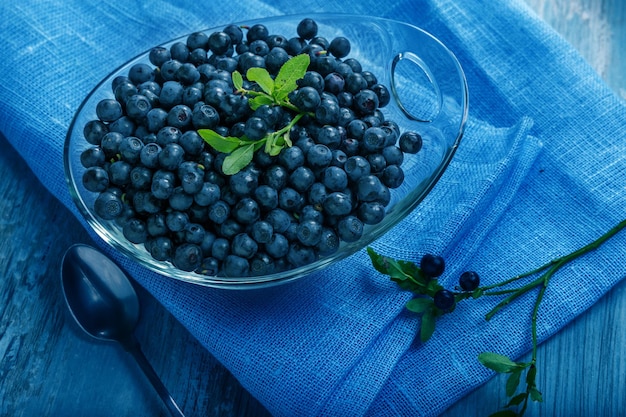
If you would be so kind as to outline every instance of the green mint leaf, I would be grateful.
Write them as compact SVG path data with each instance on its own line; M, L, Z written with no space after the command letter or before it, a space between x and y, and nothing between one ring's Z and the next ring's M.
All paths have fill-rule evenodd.
M234 88L238 91L243 89L243 78L240 72L235 70L232 74L232 80Z
M250 144L240 147L231 152L223 161L222 170L225 175L231 175L235 174L248 165L252 161L253 157L255 144L251 142Z
M263 91L269 95L273 94L275 86L275 82L271 77L268 71L264 68L256 67L248 69L246 75L249 81L255 82L260 86Z
M270 96L266 95L259 95L255 97L250 99L249 99L248 103L251 109L255 110L263 105L271 105L275 104L274 100Z
M543 402L543 400L542 393L534 387L533 386L530 390L530 397L533 401L538 402Z
M410 300L406 303L406 308L410 311L417 313L423 313L434 306L433 300L431 298L423 297L417 297Z
M421 320L420 333L420 339L422 343L426 342L430 339L433 334L435 329L436 319L432 313L432 310L427 310L422 316Z
M514 411L510 410L503 410L499 411L490 415L489 417L517 417L518 415Z
M310 63L310 58L308 54L302 54L291 58L281 67L274 81L274 87L273 98L280 102L285 100L291 92L297 88L297 80L303 78L307 70Z
M521 369L511 373L507 380L506 385L506 394L508 397L512 397L515 393L519 385L521 378L522 371Z
M509 358L503 355L495 353L489 352L484 352L478 355L478 360L486 367L495 371L499 373L507 373L522 369L525 367L523 364L516 363Z
M205 142L219 152L226 153L231 153L241 145L240 139L233 137L225 137L212 130L208 129L199 129L198 134L203 138Z

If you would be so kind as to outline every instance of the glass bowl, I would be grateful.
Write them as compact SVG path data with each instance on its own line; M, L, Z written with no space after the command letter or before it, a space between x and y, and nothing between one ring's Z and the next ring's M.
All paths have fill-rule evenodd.
M69 128L64 149L64 164L67 181L72 198L87 222L104 241L140 264L155 272L175 279L205 286L237 289L262 287L291 281L321 270L355 253L382 236L399 222L419 204L433 187L448 165L462 137L468 111L468 90L463 70L452 52L437 39L419 28L405 23L369 16L314 14L275 17L236 23L240 26L251 27L258 23L265 25L271 34L281 34L287 37L296 36L298 23L309 16L318 24L318 35L330 40L341 35L350 41L351 49L347 58L354 58L361 63L363 70L372 72L379 82L387 87L391 98L389 103L380 109L386 120L393 120L404 131L417 131L423 138L422 150L414 154L405 154L401 167L404 173L404 181L399 187L391 190L391 200L386 207L386 215L379 224L365 225L362 237L353 243L342 242L336 252L305 265L262 276L228 277L181 270L168 261L156 261L142 244L132 244L124 237L121 226L114 220L103 220L94 213L94 202L98 194L86 190L81 179L85 170L80 160L81 153L91 145L84 137L84 127L89 121L97 119L95 106L104 98L115 98L111 86L114 79L121 75L128 75L129 68L138 63L149 63L149 51L142 53L114 71L97 85L80 106ZM169 47L176 42L185 42L187 35L160 46ZM225 28L222 26L201 31L207 34Z

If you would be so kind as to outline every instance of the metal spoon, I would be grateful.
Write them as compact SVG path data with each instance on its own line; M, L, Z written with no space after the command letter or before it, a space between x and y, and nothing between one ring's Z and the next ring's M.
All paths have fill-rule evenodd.
M97 339L117 342L133 356L142 370L154 387L172 416L184 416L164 385L144 355L136 338L133 333L139 318L140 310L138 297L126 274L109 258L94 248L83 244L77 244L70 247L63 256L61 271L61 282L65 300L74 319L85 332Z

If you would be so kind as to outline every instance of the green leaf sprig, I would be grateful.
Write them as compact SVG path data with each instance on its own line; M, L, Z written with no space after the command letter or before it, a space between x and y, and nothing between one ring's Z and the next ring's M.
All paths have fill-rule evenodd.
M310 63L310 58L308 54L301 54L291 58L282 65L274 79L265 68L255 67L248 69L245 76L249 81L257 84L261 91L250 90L244 89L244 79L241 73L237 71L232 72L232 81L236 93L248 96L250 109L255 110L264 105L279 106L297 113L287 125L276 131L267 133L261 140L251 140L245 136L239 137L223 136L211 129L198 129L199 135L216 151L230 154L224 158L222 170L227 175L232 175L244 168L252 161L255 152L263 148L268 155L275 156L286 146L293 146L289 135L290 131L306 113L301 111L289 101L289 95L298 88L297 81L303 78Z
M557 271L567 264L597 248L626 227L626 218L594 241L569 254L551 261L535 269L491 285L481 286L472 291L454 291L455 302L453 307L445 311L436 307L433 300L435 293L443 288L436 280L425 275L418 266L409 261L395 260L379 254L369 246L367 250L373 266L377 271L390 276L391 280L397 283L401 289L412 292L415 296L405 304L408 310L421 315L420 340L425 343L434 333L437 318L453 311L458 302L468 299L477 299L488 296L499 296L504 298L486 314L485 319L488 321L512 302L523 295L536 290L536 297L531 313L531 329L532 353L530 362L517 362L501 354L490 352L483 352L477 357L481 364L495 372L509 374L506 384L506 394L509 400L503 409L491 415L491 417L509 417L522 416L527 409L529 401L542 402L543 397L536 384L538 339L537 334L537 321L540 306L551 279ZM525 372L525 389L517 392Z

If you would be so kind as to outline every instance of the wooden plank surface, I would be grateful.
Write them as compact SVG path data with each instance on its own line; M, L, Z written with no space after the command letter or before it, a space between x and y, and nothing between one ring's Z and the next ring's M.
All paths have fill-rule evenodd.
M75 242L89 242L89 238L69 213L41 186L6 140L0 136L0 298L0 416L150 416L165 415L159 399L128 355L115 345L96 342L82 335L67 313L62 301L58 271L63 251ZM588 311L540 347L538 383L544 394L545 404L531 407L527 416L626 416L626 332L621 328L626 320L626 285L624 281ZM189 416L267 416L264 408L149 295L139 289L144 316L136 332L146 355L184 410ZM615 91L626 97L626 53L625 2L621 0L527 0L528 4L578 48ZM504 378L496 377L452 407L444 416L484 416L496 410L503 397ZM14 242L30 241L33 245L19 245Z

